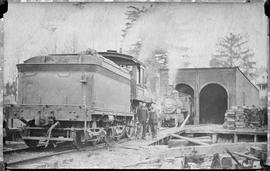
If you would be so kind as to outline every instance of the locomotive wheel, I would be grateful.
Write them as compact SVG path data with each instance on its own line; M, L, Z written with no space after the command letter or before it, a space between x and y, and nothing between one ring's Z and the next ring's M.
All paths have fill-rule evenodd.
M36 148L37 144L38 146L39 140L24 140L25 144L32 149Z
M128 126L124 129L126 129L125 132L127 138L131 138L134 134L136 129L135 126L131 127Z

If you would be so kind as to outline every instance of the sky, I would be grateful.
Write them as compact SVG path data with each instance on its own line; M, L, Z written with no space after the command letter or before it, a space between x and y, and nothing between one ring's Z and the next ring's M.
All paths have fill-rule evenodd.
M92 3L81 5L75 5L71 3L60 3L56 4L48 3L10 3L8 11L4 19L4 54L5 58L4 81L9 82L15 80L17 73L15 65L33 56L50 54L51 53L66 53L79 52L88 48L92 48L98 51L115 50L122 48L125 53L129 48L140 39L142 42L142 48L138 59L143 60L151 56L153 50L162 48L168 50L169 66L174 69L181 67L182 60L181 55L187 53L190 57L191 67L208 67L211 56L215 51L215 45L218 39L230 33L240 34L244 36L249 40L248 45L255 53L255 59L258 67L266 66L267 48L267 19L264 13L263 2L260 3L253 3L241 4L237 3L215 4L208 3L206 4L196 3L197 4L172 3ZM125 39L123 41L121 35L127 21L125 13L130 4L139 8L143 6L148 7L153 4L149 11L138 20L129 31ZM183 52L183 48L189 48L188 52Z

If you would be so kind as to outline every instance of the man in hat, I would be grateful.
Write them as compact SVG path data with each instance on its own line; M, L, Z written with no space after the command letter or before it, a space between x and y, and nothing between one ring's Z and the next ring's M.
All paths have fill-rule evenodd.
M145 105L145 103L141 104L143 103L140 103L138 109L137 108L137 113L138 119L140 123L142 126L142 139L145 139L146 130L147 124L148 114L148 110Z
M154 106L153 107L153 103L151 103L149 110L149 124L151 128L152 138L156 138L157 134L158 119L157 112Z

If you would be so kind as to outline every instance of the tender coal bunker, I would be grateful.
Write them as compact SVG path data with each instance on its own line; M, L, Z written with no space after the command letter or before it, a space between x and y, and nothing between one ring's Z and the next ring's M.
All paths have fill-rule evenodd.
M199 100L200 112L200 124L207 124L211 123L216 124L223 124L224 122L224 115L227 109L227 100L228 98L226 90L221 86L218 84L207 84L200 92Z

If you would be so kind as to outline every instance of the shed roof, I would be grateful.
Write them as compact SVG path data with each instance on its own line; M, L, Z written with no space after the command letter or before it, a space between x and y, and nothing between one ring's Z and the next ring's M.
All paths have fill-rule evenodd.
M197 70L233 70L237 71L238 70L245 78L245 79L249 81L251 85L252 84L258 91L258 88L255 84L251 82L249 78L241 71L239 67L235 66L237 67L206 67L202 68L204 67L200 68L181 68L177 70L183 70L181 71L188 70L192 70L190 71L194 70L192 71ZM164 69L160 69L163 70L168 70L168 68L162 68Z
M117 51L112 51L108 50L107 52L98 52L99 54L108 59L109 59L114 62L120 65L139 65L137 66L141 65L145 67L144 64L137 59L129 55L124 54L116 52Z

